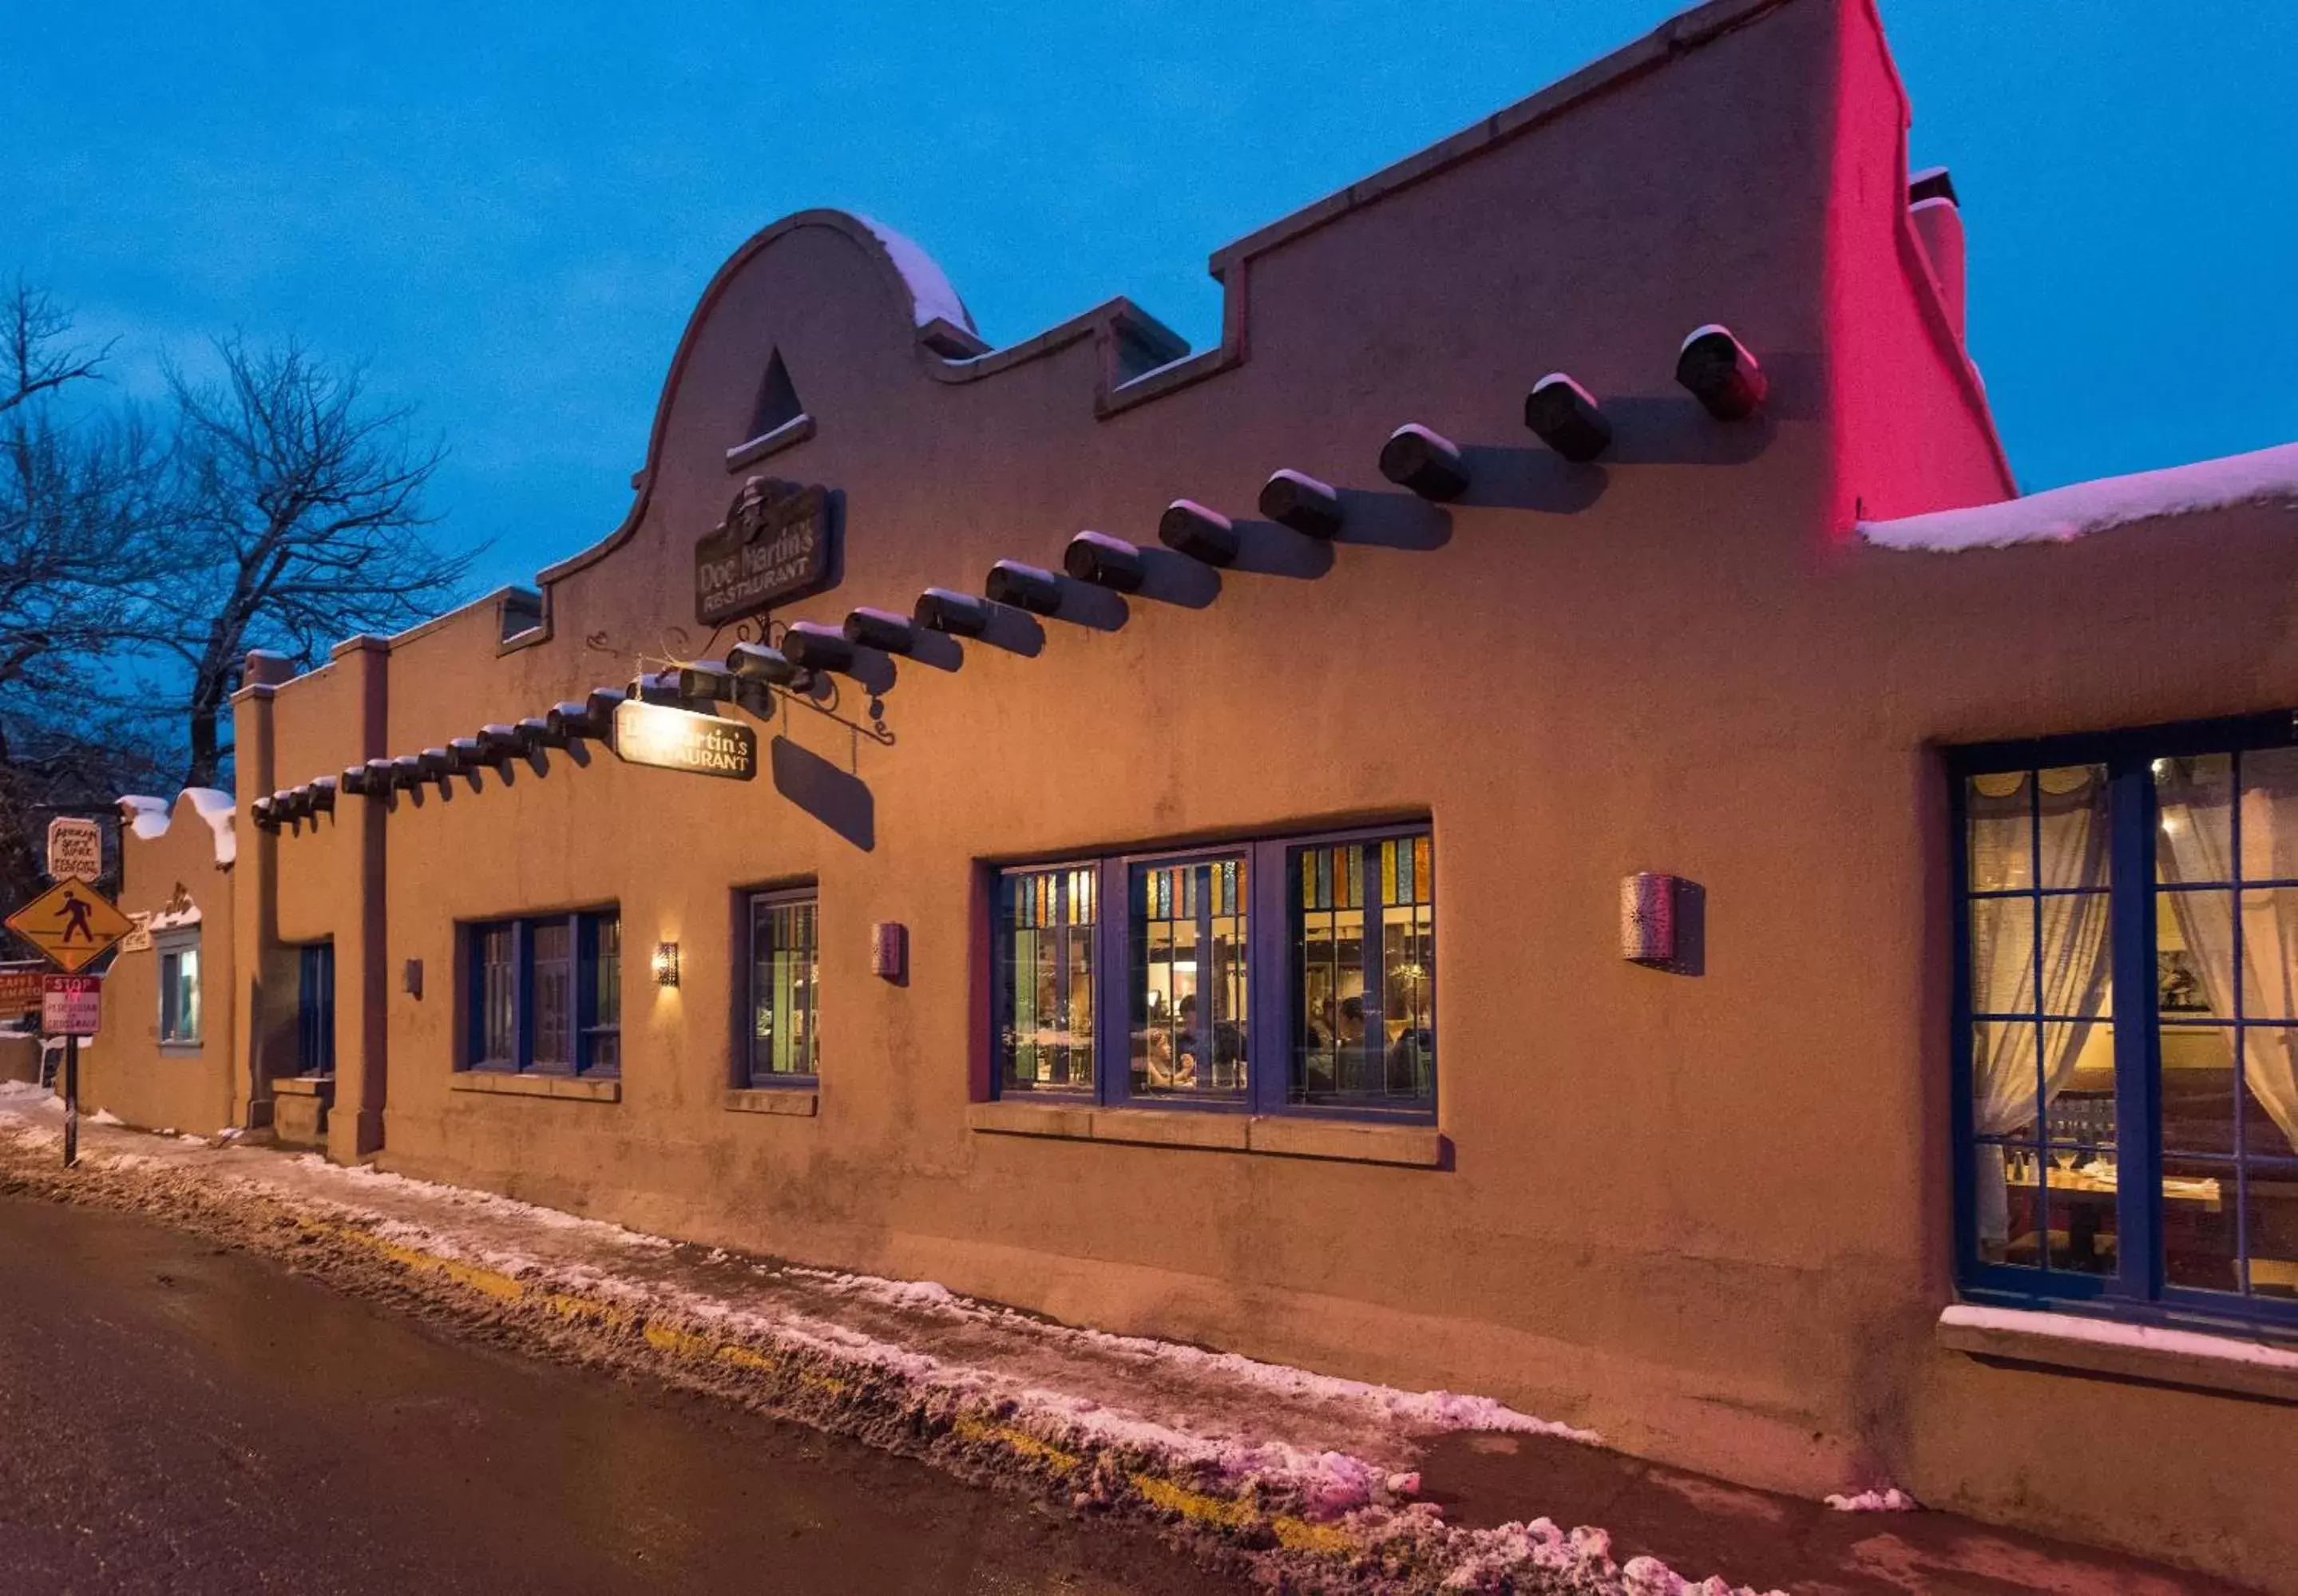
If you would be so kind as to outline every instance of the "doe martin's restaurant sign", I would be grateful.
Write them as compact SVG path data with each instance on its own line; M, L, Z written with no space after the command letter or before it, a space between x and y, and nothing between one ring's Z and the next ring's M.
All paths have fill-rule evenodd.
M615 713L614 746L616 755L625 762L744 781L754 779L758 765L756 732L746 723L632 699L618 706Z
M699 540L696 547L696 616L700 624L714 627L787 600L818 592L835 585L839 576L833 497L825 487L754 476L739 492L723 524Z

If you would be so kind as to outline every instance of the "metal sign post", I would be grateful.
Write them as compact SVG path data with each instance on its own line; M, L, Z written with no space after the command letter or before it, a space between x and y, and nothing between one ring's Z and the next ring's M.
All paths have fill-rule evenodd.
M101 1010L101 978L79 975L50 976L44 980L42 1014L44 1035L62 1035L66 1045L62 1087L65 1103L63 1160L66 1168L76 1167L78 1154L79 1110L79 1049L80 1038L96 1035Z

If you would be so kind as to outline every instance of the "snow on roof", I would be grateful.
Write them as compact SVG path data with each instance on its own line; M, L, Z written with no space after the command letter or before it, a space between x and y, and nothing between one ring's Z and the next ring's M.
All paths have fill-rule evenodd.
M188 801L212 832L215 861L219 867L232 865L236 860L235 800L231 795L213 788L186 788L178 797L178 803ZM149 841L163 836L169 829L175 806L159 798L125 794L116 801L123 819L136 838Z
M970 332L977 330L959 295L937 263L914 241L864 215L856 218L882 243L908 287L913 302L913 322L922 327L937 320L946 320Z
M2041 542L2063 542L2136 522L2262 502L2281 502L2298 507L2298 442L2175 467L2083 483L1988 505L1857 524L1859 535L1868 543L1894 550L1947 552Z

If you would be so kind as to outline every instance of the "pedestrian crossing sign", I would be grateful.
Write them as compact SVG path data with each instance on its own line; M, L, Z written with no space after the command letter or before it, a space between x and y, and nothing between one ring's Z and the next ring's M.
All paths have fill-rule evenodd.
M5 924L67 973L77 972L106 951L134 928L131 922L109 900L83 881L62 881L6 918Z

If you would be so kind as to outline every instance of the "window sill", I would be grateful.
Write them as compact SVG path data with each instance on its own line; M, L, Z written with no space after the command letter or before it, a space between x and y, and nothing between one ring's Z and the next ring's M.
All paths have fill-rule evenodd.
M1448 1145L1441 1132L1433 1127L1378 1125L1309 1118L1100 1108L1089 1104L1035 1104L1001 1100L969 1104L967 1123L972 1130L997 1134L1225 1151L1426 1168L1442 1168Z
M455 1072L451 1083L451 1089L458 1091L606 1102L621 1101L621 1081L615 1078L591 1078L469 1070Z
M818 1115L818 1092L813 1088L768 1087L728 1089L724 1095L723 1105L728 1111L801 1117L813 1117Z
M2141 1325L2052 1311L1956 1303L1943 1311L1934 1332L1939 1346L1982 1359L2080 1371L2153 1384L2298 1404L2298 1352L2236 1336Z
M203 1051L203 1043L198 1039L161 1039L158 1045L162 1054L178 1055L196 1054Z

